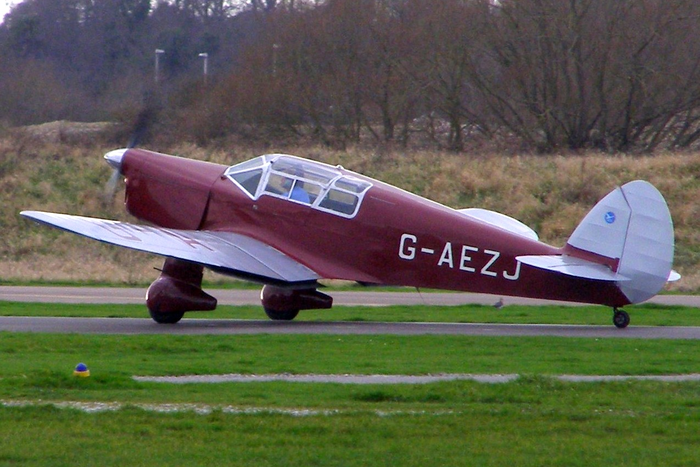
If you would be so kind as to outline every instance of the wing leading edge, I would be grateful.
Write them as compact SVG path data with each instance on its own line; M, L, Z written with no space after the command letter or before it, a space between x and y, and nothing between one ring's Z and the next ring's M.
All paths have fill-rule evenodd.
M106 243L136 250L198 263L222 273L267 283L305 283L314 282L320 278L315 272L276 249L262 242L243 235L227 232L179 230L140 225L102 219L36 211L24 211L20 213L23 217Z

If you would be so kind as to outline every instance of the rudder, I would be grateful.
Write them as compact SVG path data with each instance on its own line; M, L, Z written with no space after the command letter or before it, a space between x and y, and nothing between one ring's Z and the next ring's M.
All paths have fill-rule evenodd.
M626 184L614 190L601 200L586 216L570 237L567 244L575 248L616 261L615 272L628 280L617 282L618 287L632 303L639 303L649 299L658 293L669 279L671 274L674 252L674 237L672 219L667 205L661 193L652 185L645 181L638 180Z

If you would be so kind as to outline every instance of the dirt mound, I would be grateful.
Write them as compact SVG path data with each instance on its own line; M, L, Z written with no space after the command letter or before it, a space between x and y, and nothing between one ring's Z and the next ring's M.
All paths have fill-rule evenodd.
M82 140L93 137L103 136L115 130L117 125L111 122L74 122L62 120L35 125L26 126L17 128L14 131L24 136L44 142L61 142Z

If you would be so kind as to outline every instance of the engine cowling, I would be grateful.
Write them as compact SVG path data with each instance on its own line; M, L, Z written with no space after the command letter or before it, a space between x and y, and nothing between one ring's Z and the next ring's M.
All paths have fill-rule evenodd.
M171 156L141 149L130 149L124 153L119 167L126 180L125 203L128 212L138 218L162 227L192 230L199 228L205 214L212 186L224 173L226 166L200 161Z

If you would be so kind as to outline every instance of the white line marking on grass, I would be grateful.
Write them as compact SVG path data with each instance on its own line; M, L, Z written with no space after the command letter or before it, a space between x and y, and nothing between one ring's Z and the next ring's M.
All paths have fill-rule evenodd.
M557 380L568 382L601 382L624 381L628 380L645 381L677 382L700 381L700 374L681 374L677 375L562 375L556 376Z
M341 414L356 414L369 413L381 417L408 415L416 416L425 415L431 416L450 415L458 413L448 410L429 411L417 410L397 410L393 411L381 410L341 409L318 409L250 407L210 405L206 404L172 403L163 404L153 403L88 402L76 401L14 400L0 400L0 407L35 407L50 406L62 409L70 409L90 413L114 412L131 407L150 412L165 413L192 413L200 415L206 415L215 411L219 411L226 414L239 415L257 415L261 414L284 415L295 417L320 416L329 416Z
M224 374L222 375L194 375L172 376L133 376L134 380L142 382L152 382L178 384L197 383L252 382L268 382L275 381L317 383L362 384L424 384L443 381L470 380L486 383L505 383L519 378L517 374L502 374L487 375L465 374L444 374L415 376L411 375L355 375L351 374L335 375L305 374L272 374L262 375L240 374Z
M206 383L222 383L233 382L240 383L281 381L288 382L314 383L359 384L424 384L447 381L467 380L491 384L512 382L521 376L517 374L456 374L416 375L355 375L351 374L335 375L307 374L262 374L258 375L244 374L224 374L217 375L149 376L133 376L134 380L141 382L149 382L179 384ZM546 378L551 378L565 382L603 382L633 380L648 380L668 382L700 381L700 374L682 374L680 375L542 375Z

